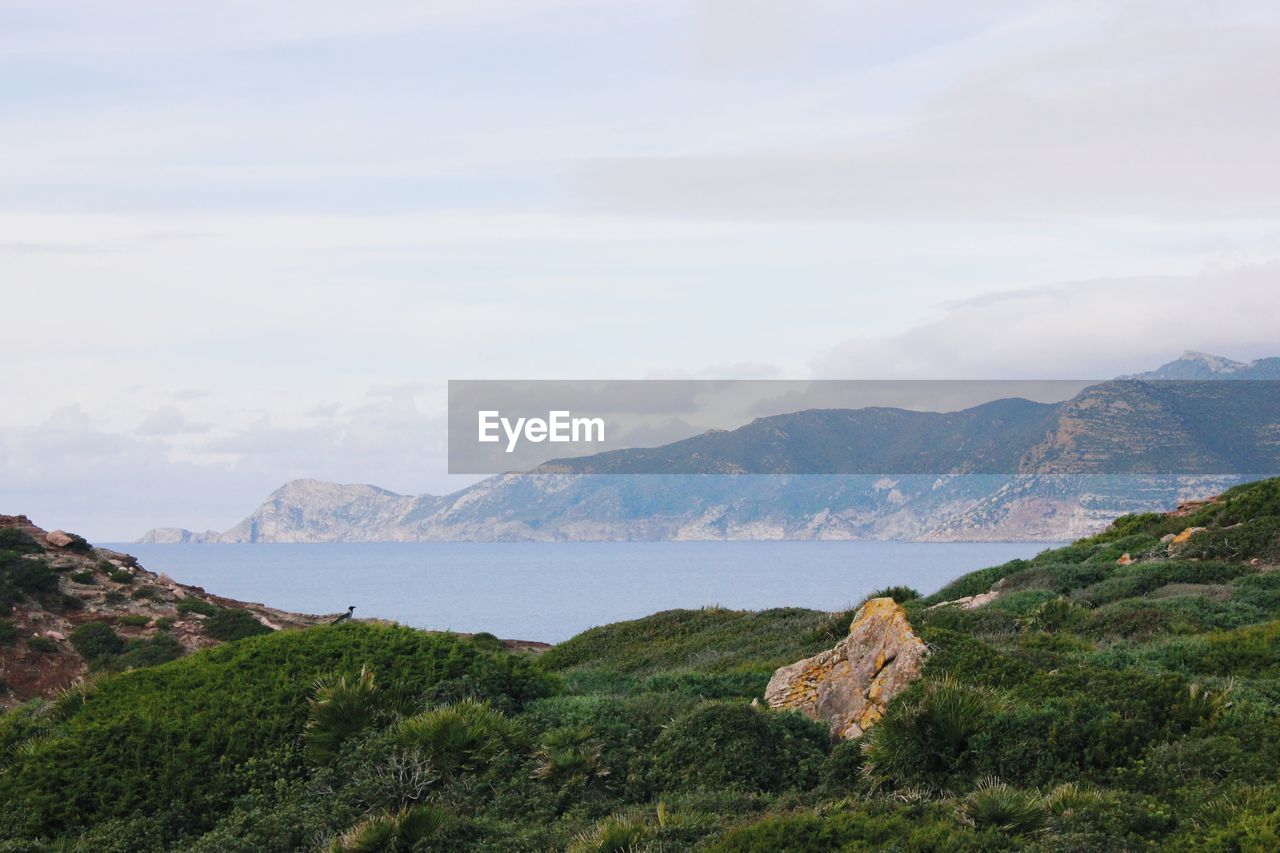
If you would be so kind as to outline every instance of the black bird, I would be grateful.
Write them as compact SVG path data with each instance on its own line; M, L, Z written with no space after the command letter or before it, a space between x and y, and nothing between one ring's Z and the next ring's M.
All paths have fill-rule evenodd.
M350 620L353 614L354 606L349 606L347 612L342 614L333 620L331 624L338 624Z

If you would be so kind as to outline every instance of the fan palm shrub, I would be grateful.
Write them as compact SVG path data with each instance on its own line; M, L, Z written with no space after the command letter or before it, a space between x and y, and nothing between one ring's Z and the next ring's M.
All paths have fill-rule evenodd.
M362 667L358 678L349 681L346 675L323 677L316 681L308 702L308 716L303 733L303 743L306 756L310 762L317 765L330 763L335 759L344 741L369 727L378 715L378 689L373 672L367 667Z

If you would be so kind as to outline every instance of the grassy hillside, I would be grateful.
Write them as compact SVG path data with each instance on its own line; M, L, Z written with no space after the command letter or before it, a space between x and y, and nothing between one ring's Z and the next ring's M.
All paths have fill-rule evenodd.
M109 676L51 703L31 703L0 717L1 849L194 850L334 849L823 850L843 849L966 850L1277 849L1280 836L1280 479L1235 488L1216 501L1174 514L1124 517L1099 536L959 578L928 599L891 589L933 651L920 678L860 743L831 744L824 725L752 706L774 668L829 647L846 632L850 615L782 608L754 613L721 610L671 611L586 632L534 659L504 651L491 642L357 624L283 632L241 640L156 667ZM974 610L943 602L995 589L995 600Z

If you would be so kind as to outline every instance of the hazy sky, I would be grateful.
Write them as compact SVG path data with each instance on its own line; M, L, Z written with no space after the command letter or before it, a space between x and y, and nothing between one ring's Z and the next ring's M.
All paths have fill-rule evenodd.
M102 539L132 537L155 525L228 528L284 480L305 475L421 493L457 487L444 473L443 388L447 378L720 377L1090 377L1145 370L1192 348L1245 359L1280 353L1280 7L1268 2L934 2L479 0L419 2L167 2L0 2L0 344L6 405L0 407L0 509Z

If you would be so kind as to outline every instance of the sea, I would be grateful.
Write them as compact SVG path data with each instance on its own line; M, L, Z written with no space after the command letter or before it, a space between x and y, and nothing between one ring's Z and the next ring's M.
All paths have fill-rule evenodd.
M1032 556L1055 543L933 543L866 541L491 543L364 543L199 545L103 544L136 556L145 568L223 596L305 613L337 613L354 604L355 616L389 619L420 628L473 633L485 631L506 639L559 642L592 627L669 609L720 606L738 610L794 606L835 612L857 603L872 591L891 585L908 585L928 595L964 572Z

